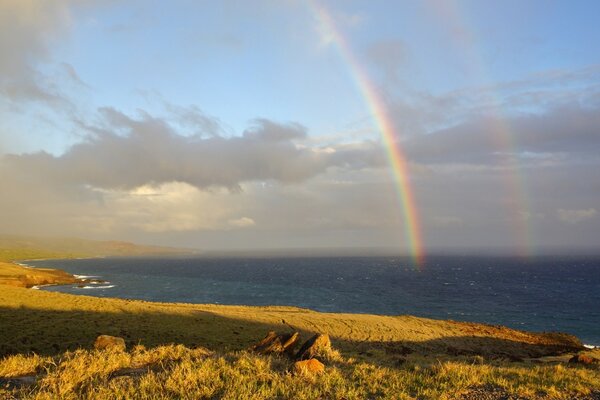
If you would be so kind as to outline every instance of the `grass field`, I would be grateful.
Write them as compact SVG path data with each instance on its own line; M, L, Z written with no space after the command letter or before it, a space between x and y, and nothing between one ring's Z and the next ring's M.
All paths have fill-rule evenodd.
M28 356L9 357L0 362L0 374L18 369L19 373L40 374L36 386L3 391L6 395L41 399L80 399L84 398L105 399L217 399L364 399L383 398L406 399L432 399L475 398L482 389L503 396L516 395L527 398L551 398L558 399L593 398L592 388L598 389L598 371L587 368L561 365L528 365L515 363L489 362L484 363L465 358L445 359L409 355L401 365L392 366L346 357L328 364L324 374L315 376L295 375L289 372L290 362L282 357L257 355L242 351L214 354L202 348L189 348L179 345L149 348L137 346L127 352L80 350L63 354L57 358Z
M597 366L574 366L560 361L568 360L568 354L549 363L542 362L545 356L580 350L578 340L566 335L526 333L496 326L425 319L409 316L392 317L368 315L323 313L297 308L169 304L78 296L4 286L0 292L0 353L5 357L0 363L0 377L37 375L37 383L33 386L5 389L5 395L35 398L285 398L293 399L332 398L358 399L365 398L460 398L479 388L498 391L499 395L516 394L530 398L583 399L600 388L600 371ZM245 350L270 330L284 332L299 331L304 339L315 332L329 333L341 357L328 363L325 374L311 377L290 375L291 362L284 358L256 355ZM124 337L130 350L125 353L92 350L93 341L100 333Z
M300 308L173 304L69 295L0 284L0 398L79 399L141 398L314 399L318 398L349 399L379 398L418 399L458 398L473 399L529 398L534 399L600 399L600 371L598 363L585 366L566 363L572 354L582 351L580 341L567 334L522 332L499 326L427 319L410 316L381 316L358 314L320 313ZM282 332L298 331L304 340L316 332L328 333L339 356L325 360L326 369L323 375L308 376L290 374L291 361L284 357L256 355L246 350L271 330ZM93 350L93 341L100 334L120 336L126 340L128 352ZM22 276L22 267L6 262L0 262L0 283ZM36 270L35 274L64 274L57 271ZM600 359L597 350L587 354Z

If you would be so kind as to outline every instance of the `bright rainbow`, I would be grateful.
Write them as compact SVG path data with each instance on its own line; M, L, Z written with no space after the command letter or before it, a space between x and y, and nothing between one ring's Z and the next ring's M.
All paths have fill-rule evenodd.
M418 267L423 264L425 255L418 213L413 193L410 184L408 166L400 145L397 140L396 132L386 107L376 89L369 79L368 75L354 55L349 44L340 33L327 9L315 1L309 1L318 20L327 30L331 40L338 48L342 57L349 67L358 88L371 112L383 140L394 177L396 190L401 204L405 223L405 235L408 241L409 251Z

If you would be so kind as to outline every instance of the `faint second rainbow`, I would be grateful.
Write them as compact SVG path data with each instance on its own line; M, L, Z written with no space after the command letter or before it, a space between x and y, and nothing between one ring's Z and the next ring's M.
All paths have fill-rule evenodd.
M488 95L492 101L488 106L491 119L488 127L492 133L492 145L496 147L500 156L504 156L500 165L504 171L504 183L507 196L505 203L511 219L511 237L513 237L516 254L525 258L532 257L536 253L532 222L530 218L532 212L527 189L527 175L520 163L517 155L520 151L516 141L516 133L512 128L505 116L500 95L494 90L489 90ZM470 61L471 74L485 82L490 81L481 50L477 47L478 39L470 28L468 9L464 7L464 3L457 0L436 1L431 0L426 3L434 16L440 17L440 23L445 23L449 21L462 29L451 29L449 33L458 47Z
M367 73L355 57L349 44L341 34L327 9L313 0L308 2L322 27L327 30L328 39L337 46L342 57L348 66L359 90L363 97L372 115L383 140L393 173L396 191L400 201L404 218L405 235L408 241L409 250L413 259L418 266L423 264L425 255L418 212L409 179L409 174L407 162L397 138L394 126L388 114L387 108L376 89L370 80Z

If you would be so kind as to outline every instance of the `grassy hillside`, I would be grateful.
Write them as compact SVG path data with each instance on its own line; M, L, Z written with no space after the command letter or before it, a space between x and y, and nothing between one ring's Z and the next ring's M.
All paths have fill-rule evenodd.
M433 320L408 316L385 316L321 313L292 307L260 307L171 304L77 296L4 286L0 292L0 352L5 358L0 361L0 381L4 378L5 388L0 394L29 398L252 398L261 399L280 398L299 399L332 398L358 399L369 398L478 398L477 393L494 393L504 399L511 393L530 398L593 398L593 390L600 390L600 372L597 367L572 366L561 362L543 363L545 356L581 350L576 338L565 335L527 333L496 326ZM341 356L328 360L325 374L317 376L298 376L290 373L291 363L285 358L252 354L245 349L262 338L268 330L299 331L304 339L315 332L329 333ZM130 350L124 353L92 350L92 343L99 334L110 334L124 337ZM37 376L33 386L11 384L8 378L29 374Z
M311 332L324 332L330 334L341 350L356 353L378 352L392 354L399 348L420 352L514 358L537 357L563 351L579 350L581 345L577 339L569 335L528 333L497 326L420 318L409 316L381 316L361 314L321 313L305 309L286 307L259 307L157 303L78 296L8 287L3 287L0 293L0 317L5 326L0 333L0 355L33 351L44 354L90 346L98 334L110 334L124 337L129 345L140 344L152 346L175 343L226 351L243 349L262 337L268 330Z
M148 255L164 255L189 253L190 251L183 249L155 246L139 245L127 242L117 241L96 241L73 238L62 238L30 237L7 235L0 235L0 261L9 261L29 259L89 257L98 256L125 256Z
M23 287L30 287L38 285L76 283L77 281L73 276L65 272L58 270L38 268L27 268L14 264L0 261L0 285L5 285Z

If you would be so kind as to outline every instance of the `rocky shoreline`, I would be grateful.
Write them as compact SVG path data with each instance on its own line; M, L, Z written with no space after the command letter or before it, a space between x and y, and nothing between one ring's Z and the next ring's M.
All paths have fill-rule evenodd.
M11 269L10 274L5 274L0 277L0 284L35 289L39 289L45 286L68 285L77 285L81 287L88 285L93 285L104 284L108 282L99 279L85 278L81 278L59 269L36 268L28 265L22 262L4 263L0 264L7 266Z

